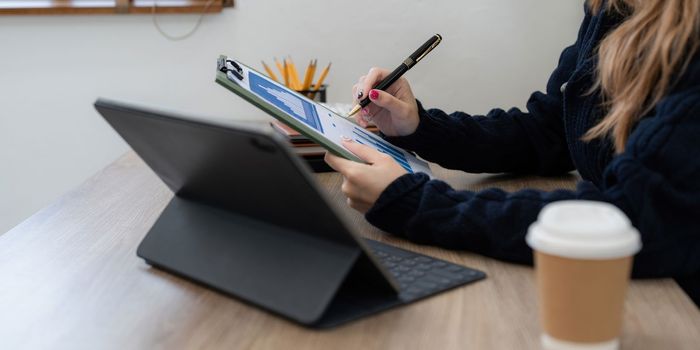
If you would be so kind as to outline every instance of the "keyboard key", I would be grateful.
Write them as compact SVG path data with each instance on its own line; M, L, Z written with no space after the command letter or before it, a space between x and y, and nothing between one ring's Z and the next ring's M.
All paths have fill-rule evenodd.
M417 270L413 270L407 273L408 276L417 277L421 277L425 275L425 273L421 271Z
M420 280L423 281L435 283L442 286L451 284L452 280L448 278L431 275L427 275Z
M445 269L433 269L433 271L434 273L443 277L452 278L457 278L457 276L459 276L461 272L450 272L449 270Z
M481 274L479 273L481 272L470 270L466 270L461 274L465 275L468 278L473 278Z
M370 248L378 251L382 251L388 253L386 254L394 255L402 257L412 257L417 254L412 252L400 249L387 244L369 239L364 240Z
M450 265L445 269L452 272L456 272L460 271L465 270L465 268L457 265Z
M433 261L433 260L427 257L423 256L419 256L414 259L416 262L423 263L427 263Z
M478 276L479 274L478 272L469 270L467 270L462 273L460 273L461 279L464 280L469 280L474 278Z
M432 266L427 264L420 264L416 266L416 269L423 270L423 271L427 271L432 269Z
M415 278L411 276L406 275L402 275L402 276L398 278L399 283L400 282L404 282L407 283L414 282L415 280Z
M438 285L435 283L422 280L417 280L413 285L419 288L421 288L431 290L437 288Z
M464 267L387 245L375 241L367 240L368 246L372 249L374 256L385 268L387 273L391 274L398 283L401 291L401 297L407 300L416 299L452 286L480 277L482 273Z

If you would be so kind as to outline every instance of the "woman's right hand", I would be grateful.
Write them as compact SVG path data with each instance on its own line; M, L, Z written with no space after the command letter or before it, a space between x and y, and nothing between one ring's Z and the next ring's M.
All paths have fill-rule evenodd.
M357 103L366 97L370 97L371 103L356 114L356 121L365 128L369 122L374 123L386 136L406 136L412 134L418 126L419 120L417 103L407 80L402 77L395 82L385 91L371 89L391 72L385 69L375 67L370 69L367 75L360 77L357 83L353 87L353 97Z

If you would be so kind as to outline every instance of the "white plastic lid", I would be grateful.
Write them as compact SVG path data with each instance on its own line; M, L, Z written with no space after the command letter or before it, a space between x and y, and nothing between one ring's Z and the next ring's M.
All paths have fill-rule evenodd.
M603 202L571 200L551 203L544 207L538 217L538 221L530 226L526 239L527 243L534 249L548 254L571 258L601 260L632 256L641 249L641 240L639 234L622 211L613 205Z
M556 339L546 334L542 334L541 338L542 348L544 350L618 350L620 346L620 343L618 338L603 342L595 343L580 343L572 342Z

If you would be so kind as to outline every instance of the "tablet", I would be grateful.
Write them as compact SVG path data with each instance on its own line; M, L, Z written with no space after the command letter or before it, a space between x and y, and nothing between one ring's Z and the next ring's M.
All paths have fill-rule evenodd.
M380 137L364 129L352 121L337 114L328 108L275 81L234 59L224 56L220 56L218 61L216 82L302 134L331 152L344 158L360 162L365 162L342 146L341 137L345 136L352 139L358 143L369 146L381 152L389 155L409 173L423 172L432 175L427 163L408 152L391 144Z

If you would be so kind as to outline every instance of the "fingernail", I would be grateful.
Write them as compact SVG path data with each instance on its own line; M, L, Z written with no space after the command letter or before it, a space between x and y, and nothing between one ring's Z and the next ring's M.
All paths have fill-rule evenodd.
M360 99L363 95L363 90L359 90L357 94L357 99Z
M361 110L364 117L368 117L369 115L369 109L365 107L366 108L362 108L362 110Z
M352 139L346 136L342 135L341 134L341 139L344 141L348 141L348 142L352 141Z
M377 90L373 89L374 90L371 90L369 94L369 98L372 100L376 100L379 96L379 92Z

